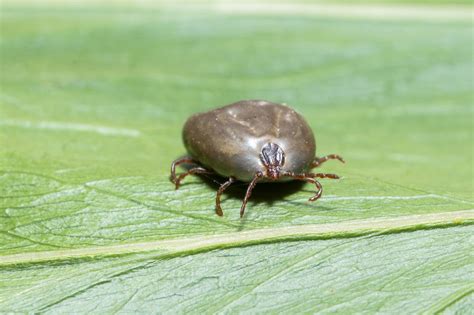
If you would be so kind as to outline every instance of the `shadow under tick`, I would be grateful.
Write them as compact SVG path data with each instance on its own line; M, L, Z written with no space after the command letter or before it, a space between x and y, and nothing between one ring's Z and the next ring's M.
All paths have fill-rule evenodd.
M249 205L264 204L268 206L273 206L276 201L281 201L286 197L301 191L305 183L300 181L292 181L290 182L266 183L258 183L253 190L249 203ZM242 201L245 195L249 183L248 183L238 181L233 184L223 193L223 197ZM220 185L226 181L226 179L218 176L200 175L199 177L203 183L216 192ZM309 193L308 199L311 195L311 191Z
M315 192L309 189L302 189L306 183L302 181L288 181L290 182L258 183L253 190L249 203L250 207L255 206L260 204L264 204L269 207L273 206L276 202L284 200L287 197L299 192L304 192L308 194L308 200ZM226 211L225 206L225 199L231 199L242 202L249 184L245 182L237 181L224 191L221 199L224 215ZM202 183L184 183L183 186L188 185L200 185L203 183L216 192L218 189L227 179L218 175L196 174ZM286 200L285 202L289 204L299 206L306 205L314 210L316 205L318 210L329 211L334 208L323 206L317 202L319 201L311 202L306 199L297 201ZM209 199L211 209L215 209L215 198ZM182 165L184 169L188 170L196 166L192 164ZM245 215L242 219L242 224L245 224Z

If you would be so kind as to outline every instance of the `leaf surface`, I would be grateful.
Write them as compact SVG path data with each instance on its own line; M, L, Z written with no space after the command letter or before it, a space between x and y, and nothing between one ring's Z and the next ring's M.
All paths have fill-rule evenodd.
M174 313L253 312L392 313L401 308L411 313L427 312L468 313L473 299L472 259L473 187L472 70L471 23L462 13L466 7L450 8L457 14L447 18L394 15L389 19L367 16L332 15L271 12L231 12L211 1L191 8L162 5L66 5L34 6L6 3L1 12L0 170L0 312L100 313L156 311ZM317 135L317 155L340 153L348 163L327 162L319 171L342 175L341 181L323 180L324 194L316 203L309 203L314 187L300 183L260 185L254 192L243 221L239 219L239 208L247 185L238 183L223 195L224 218L214 215L215 192L222 178L189 178L177 192L168 179L170 161L186 153L181 142L181 127L189 115L242 99L266 99L291 105L305 117ZM431 12L441 12L438 6L425 6Z

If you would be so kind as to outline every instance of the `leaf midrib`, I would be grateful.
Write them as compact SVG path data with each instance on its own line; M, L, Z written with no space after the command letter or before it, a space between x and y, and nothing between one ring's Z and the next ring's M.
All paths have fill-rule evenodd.
M391 233L409 230L414 230L439 227L470 224L474 224L474 209L430 214L403 216L392 218L374 218L362 220L354 220L343 222L259 229L254 230L211 235L201 235L183 238L95 247L88 247L72 249L36 252L16 254L0 256L0 265L4 265L73 259L98 256L112 256L150 252L154 251L166 255L182 253L192 253L216 248L235 247L261 243L304 239L354 237L375 233Z

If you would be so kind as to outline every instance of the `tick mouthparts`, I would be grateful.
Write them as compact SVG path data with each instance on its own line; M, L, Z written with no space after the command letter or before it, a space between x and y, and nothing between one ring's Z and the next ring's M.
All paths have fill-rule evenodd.
M268 170L271 166L273 168L283 166L285 162L285 154L282 148L278 145L274 143L268 142L262 147L261 151L260 158L262 162L267 168Z
M272 178L270 179L277 180L280 176L280 172L279 168L268 168L266 174L267 172L267 177Z

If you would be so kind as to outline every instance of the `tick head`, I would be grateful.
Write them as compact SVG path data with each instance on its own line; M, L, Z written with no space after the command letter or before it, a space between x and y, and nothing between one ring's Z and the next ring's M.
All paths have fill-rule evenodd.
M281 169L285 162L285 154L282 148L278 145L274 143L269 142L264 145L261 150L260 158L266 170L265 177L269 178L273 180L277 180L280 177Z

